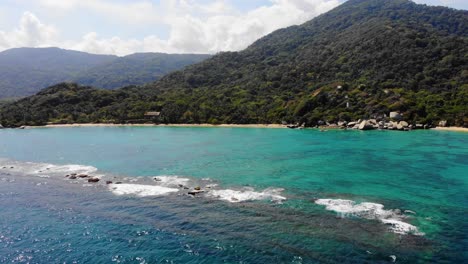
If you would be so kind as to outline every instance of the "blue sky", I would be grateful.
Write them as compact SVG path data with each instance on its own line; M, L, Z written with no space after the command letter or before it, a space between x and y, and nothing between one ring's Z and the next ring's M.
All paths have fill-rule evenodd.
M228 50L241 50L260 37L280 28L304 22L340 4L344 0L0 0L0 50L17 47L35 47L56 46L90 52L123 55L135 52L210 53ZM414 0L419 3L447 6L460 9L468 9L468 0Z

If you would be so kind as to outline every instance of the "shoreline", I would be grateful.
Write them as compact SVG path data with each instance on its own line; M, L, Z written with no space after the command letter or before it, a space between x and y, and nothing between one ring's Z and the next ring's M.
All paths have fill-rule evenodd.
M143 124L116 124L94 123L76 123L72 124L50 124L42 126L27 126L24 128L54 128L77 127L201 127L201 128L205 127L238 128L266 128L283 129L288 128L287 125L277 124L221 124L217 125L211 124ZM461 132L468 133L468 128L460 127L436 127L429 130ZM317 128L315 127L310 127L306 129L341 129L338 127L332 127L322 126Z
M51 124L43 126L26 126L26 128L41 128L46 127L44 128L65 127L212 127L235 128L277 128L275 129L283 128L287 128L287 125L275 124L221 124L217 125L209 124L114 124L92 123L85 123L81 124L78 123L74 124Z
M468 132L468 128L460 127L436 127L431 129L441 131L446 131L463 132Z

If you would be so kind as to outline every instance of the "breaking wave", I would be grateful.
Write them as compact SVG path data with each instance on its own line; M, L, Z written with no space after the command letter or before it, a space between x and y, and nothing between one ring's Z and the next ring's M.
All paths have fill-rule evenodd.
M281 202L287 199L283 195L282 197L281 192L285 189L277 188L268 188L260 192L258 192L251 188L246 187L240 190L224 189L226 190L213 190L207 193L207 196L232 203L236 203L249 201L260 200L269 200L275 202Z
M314 202L319 205L324 205L327 210L337 212L342 217L358 217L373 220L377 220L389 226L389 230L398 234L404 234L425 235L419 231L417 227L403 221L407 216L401 213L401 210L397 209L393 209L385 210L382 204L366 202L360 203L351 200L337 199L318 199Z
M177 192L180 190L178 189L159 186L146 185L134 184L110 184L109 189L116 195L135 195L140 197L153 196L159 196Z

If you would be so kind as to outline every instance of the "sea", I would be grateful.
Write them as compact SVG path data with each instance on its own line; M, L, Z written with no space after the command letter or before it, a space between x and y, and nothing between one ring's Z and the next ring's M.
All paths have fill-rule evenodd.
M202 127L63 127L59 128L0 129L0 263L468 263L468 133L420 130L407 132L339 130ZM88 182L92 178L100 182Z

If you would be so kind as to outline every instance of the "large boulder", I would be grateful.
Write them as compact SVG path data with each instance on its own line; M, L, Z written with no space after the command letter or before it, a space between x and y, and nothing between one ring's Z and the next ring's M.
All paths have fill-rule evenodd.
M358 123L356 122L350 122L346 125L349 127L353 127Z
M446 127L447 125L447 121L445 120L441 120L438 125L438 126L442 127Z
M100 181L100 179L98 178L92 177L94 178L89 178L88 181L90 183L96 183Z
M402 115L398 112L390 112L389 116L391 119L400 120L402 117Z
M372 124L366 120L365 120L363 121L362 121L359 125L358 129L361 130L372 130L374 128Z
M400 121L399 124L404 128L408 127L410 125L405 121Z

